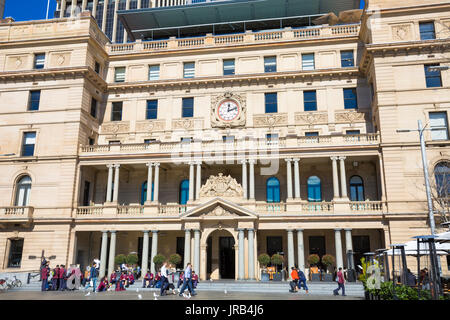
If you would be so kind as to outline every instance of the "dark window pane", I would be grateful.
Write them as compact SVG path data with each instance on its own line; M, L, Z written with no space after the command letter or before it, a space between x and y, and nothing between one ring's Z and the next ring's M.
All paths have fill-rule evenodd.
M346 133L348 135L358 135L360 134L360 130L347 130Z
M357 109L357 95L356 90L355 88L352 88L348 89L344 89L344 105L345 109Z
M353 51L341 51L341 66L344 67L353 67L354 65L354 58Z
M316 91L315 90L313 91L305 91L303 92L304 96L304 111L316 111L317 109Z
M112 108L111 121L121 121L122 119L122 102L115 102L112 104Z
M310 137L312 137L319 136L319 132L305 132L305 136Z
M41 91L39 90L35 91L30 91L29 99L29 103L28 110L30 111L34 111L39 110L40 100Z
M91 101L91 108L90 112L91 116L95 118L97 113L97 100L94 98L92 98Z
M276 57L274 56L272 57L265 57L264 60L264 69L266 73L271 72L275 72L277 71L276 64Z
M18 268L21 266L21 262L23 250L23 247L24 239L11 239L10 242L10 249L8 263L8 268Z
M193 117L194 113L194 111L193 98L183 98L182 103L182 117Z
M229 59L231 60L224 60L223 63L223 74L226 75L234 75L235 73L235 60L233 59Z
M426 87L441 87L442 85L441 76L441 72L438 70L435 71L429 68L439 66L439 64L430 64L424 66L426 81Z
M146 119L157 119L157 114L158 100L148 100L147 102Z
M419 23L420 34L421 40L428 40L435 39L435 31L434 22L426 22L422 23Z
M26 132L23 137L22 154L22 156L33 156L34 154L34 150L36 138L36 132Z
M45 60L45 54L37 54L35 55L34 64L34 69L42 69L44 68Z
M276 113L277 111L277 93L266 93L265 96L265 113Z

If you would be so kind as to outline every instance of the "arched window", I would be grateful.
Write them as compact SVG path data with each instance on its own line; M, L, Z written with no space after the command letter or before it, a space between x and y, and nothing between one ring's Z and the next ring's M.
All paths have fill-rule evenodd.
M183 180L180 185L180 196L179 203L183 205L186 204L189 198L189 180L185 179L187 180Z
M318 202L322 201L321 188L321 181L319 177L315 176L310 176L307 181L308 199L309 202Z
M29 202L29 200L31 189L31 178L28 176L23 176L17 183L16 187L16 191L15 206L27 206Z
M144 204L147 198L147 181L146 181L142 184L141 191L141 205L145 205ZM152 183L151 197L151 201L155 200L154 199L154 183Z
M266 196L266 201L270 203L279 203L280 201L280 184L279 180L275 177L270 177L272 178L267 179L266 186L266 191L267 189Z
M364 186L362 178L359 176L352 176L350 179L350 200L353 201L363 201L365 200L364 191Z
M439 162L435 167L434 171L436 186L436 192L439 197L449 197L450 195L450 163L448 162Z

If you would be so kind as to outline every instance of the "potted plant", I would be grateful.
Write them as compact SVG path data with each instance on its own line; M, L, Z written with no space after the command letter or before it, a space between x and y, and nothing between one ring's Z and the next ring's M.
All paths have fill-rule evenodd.
M317 270L317 265L320 261L320 259L319 255L315 254L312 254L308 256L307 260L308 264L312 267L310 269L311 281L320 281L320 274L313 271Z
M116 256L114 260L115 264L115 265L119 265L120 267L123 263L127 263L127 258L124 254L120 254Z
M176 253L169 256L169 261L176 269L176 266L180 264L182 262L182 258L178 253L177 255ZM174 274L174 282L177 283L179 278L179 271L176 271Z
M270 279L269 273L265 272L267 271L266 268L268 264L269 264L271 260L268 254L264 253L258 256L258 260L261 266L262 266L261 277L261 281L269 281Z
M277 267L277 271L273 276L273 280L276 281L281 281L282 279L282 273L280 272L278 272L278 266L283 264L283 258L282 256L278 254L274 254L271 258L271 263Z
M326 272L323 276L323 281L332 282L333 280L333 274L328 271L329 267L335 263L335 257L329 254L325 254L322 258L322 263L325 267Z
M161 254L156 254L153 259L153 263L155 264L155 270L158 271L164 262L165 260L166 262L166 258L165 256Z
M126 258L126 263L129 265L133 266L137 265L139 259L137 255L135 254L129 254Z

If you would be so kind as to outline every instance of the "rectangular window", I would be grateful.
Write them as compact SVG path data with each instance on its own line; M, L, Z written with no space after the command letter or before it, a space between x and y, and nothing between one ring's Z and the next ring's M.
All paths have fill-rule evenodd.
M192 137L182 137L181 140L181 144L190 144L192 141Z
M276 60L276 56L272 56L268 57L264 57L264 71L265 73L276 72L277 70Z
M156 139L144 139L144 144L149 144L157 142L156 141Z
M269 256L271 256L274 254L283 252L283 248L282 243L283 243L282 238L281 236L267 236L266 241L266 246L267 250L266 251Z
M10 239L10 246L8 262L8 268L20 268L23 250L24 239Z
M310 91L305 91L303 92L304 100L304 111L316 111L317 109L316 91L314 90Z
M266 134L266 140L268 145L274 145L278 144L279 139L279 135L277 134L271 133L273 134Z
M89 199L90 187L90 183L89 181L85 181L84 185L83 196L83 206L89 206Z
M91 146L95 144L95 139L93 138L89 138L88 140L88 144L91 145Z
M442 87L442 83L441 74L440 70L434 70L433 67L437 67L441 65L437 64L429 64L424 66L426 82L426 86L427 88L434 87Z
M235 137L233 136L222 136L223 142L226 143L233 143L235 141Z
M122 109L123 103L121 102L113 102L112 104L111 121L121 121L122 119Z
M344 104L344 108L347 109L357 109L357 95L356 88L345 88L344 90L343 88Z
M319 132L305 132L305 136L308 137L315 137L319 136Z
M227 60L223 60L223 75L234 75L235 73L235 60L233 59L229 59Z
M435 29L434 22L421 22L420 24L419 22L420 38L422 40L427 40L436 39L435 33Z
M277 93L265 93L265 113L276 113L277 111Z
M124 67L116 67L115 70L115 74L114 81L117 82L125 82L125 76L126 68Z
M152 81L159 80L160 68L160 66L158 65L153 65L149 66L149 80Z
M39 90L35 90L37 91L30 91L29 96L28 107L28 111L35 111L39 110L40 100L41 91Z
M45 54L43 53L38 53L40 54L35 54L34 59L34 69L43 69L45 64Z
M92 97L91 102L91 106L90 113L92 117L96 118L97 110L97 101L96 99Z
M353 50L348 50L350 51L341 51L341 67L353 67L354 65L354 55Z
M100 72L100 65L96 60L95 62L95 71L98 75Z
M183 77L186 78L194 78L195 76L195 63L193 62L186 62L185 64L184 62Z
M194 103L194 98L183 98L182 101L182 117L184 118L193 117L194 113L194 106L193 101Z
M360 130L347 130L346 133L348 135L360 135Z
M147 100L146 119L157 119L157 112L158 104L158 100Z
M431 137L433 141L438 140L448 140L448 130L447 113L445 112L433 112L429 114L431 133Z
M121 145L120 140L111 140L110 142L109 140L109 145L120 145L120 143Z
M302 54L302 70L314 70L315 68L315 64L314 53L310 53L312 54Z
M22 151L22 156L33 156L34 154L35 145L36 141L36 132L25 132L23 136Z

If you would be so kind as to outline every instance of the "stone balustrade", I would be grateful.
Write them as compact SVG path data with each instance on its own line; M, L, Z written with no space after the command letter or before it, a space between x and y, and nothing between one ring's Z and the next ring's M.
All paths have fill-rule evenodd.
M362 201L358 202L350 202L349 205L351 211L354 212L382 212L386 209L386 205L383 202L379 201Z
M0 207L0 222L7 222L9 221L18 223L22 222L26 222L30 221L33 217L33 214L34 208L29 206L11 206L9 207Z
M299 29L285 28L281 30L261 32L253 32L249 31L241 34L221 35L216 35L209 34L203 37L191 38L182 38L178 39L174 37L167 40L148 41L123 44L109 44L106 46L108 54L113 55L146 52L153 52L180 49L200 48L217 47L254 44L256 43L277 42L306 40L358 36L360 28L360 24L350 24L348 25L330 26L326 25L322 26L303 28Z

